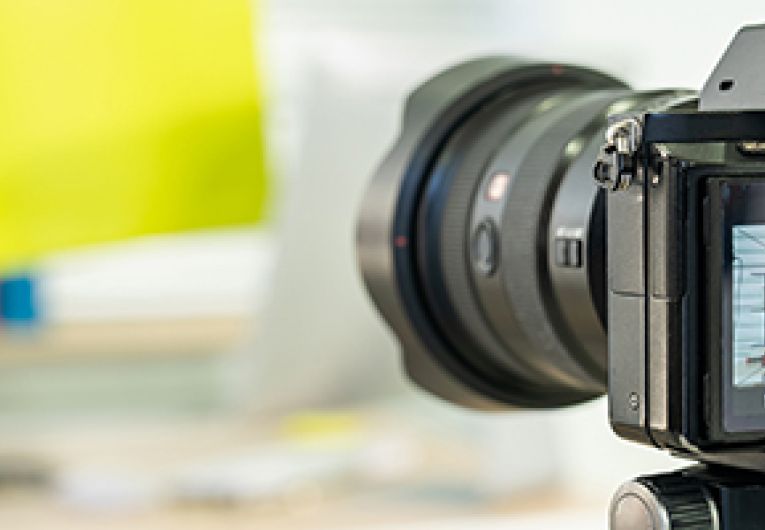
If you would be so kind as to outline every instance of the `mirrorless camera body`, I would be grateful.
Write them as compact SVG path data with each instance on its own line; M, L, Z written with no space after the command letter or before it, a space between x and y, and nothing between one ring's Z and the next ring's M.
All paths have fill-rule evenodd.
M765 28L752 26L741 31L701 91L697 109L678 109L612 117L594 172L595 181L606 189L607 214L609 410L612 428L624 438L668 449L693 459L765 471L765 265L765 142L765 115L758 110L765 108L765 78L752 74L752 58L765 51Z
M360 267L372 298L402 344L404 364L411 378L431 392L459 405L483 409L546 408L575 404L608 393L611 425L619 436L711 464L765 473L765 73L759 66L765 54L765 25L742 28L699 94L687 90L634 91L617 79L585 68L494 57L458 65L421 85L406 103L401 135L374 177L361 209L357 241Z
M765 170L763 144L745 139L761 136L762 114L722 111L646 113L617 119L608 131L609 139L595 167L595 177L607 189L608 337L609 365L608 388L611 424L616 432L625 438L670 449L693 458L765 470L765 455L760 455L765 439L765 382L763 378L765 326Z

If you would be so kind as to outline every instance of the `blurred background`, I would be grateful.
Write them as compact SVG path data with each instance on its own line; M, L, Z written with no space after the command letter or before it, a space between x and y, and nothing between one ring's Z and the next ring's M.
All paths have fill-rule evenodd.
M630 7L606 1L434 0L114 0L0 0L0 234L0 525L4 528L162 528L376 529L605 528L605 507L616 485L636 474L678 466L670 457L620 441L609 431L604 400L563 411L484 414L462 411L416 390L401 375L396 344L369 303L356 271L353 245L356 210L369 176L395 136L403 98L413 87L444 67L475 56L500 53L588 65L622 77L638 88L699 87L740 25L762 21L761 1L715 3L646 1Z

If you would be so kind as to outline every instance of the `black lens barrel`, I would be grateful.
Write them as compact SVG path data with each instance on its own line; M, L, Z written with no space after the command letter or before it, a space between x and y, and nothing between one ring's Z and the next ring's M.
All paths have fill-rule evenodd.
M380 309L403 343L406 368L419 384L452 401L469 406L553 407L585 401L602 394L606 390L605 269L605 214L603 197L591 177L596 154L603 140L608 114L638 109L667 94L637 94L615 79L588 69L495 58L464 64L438 76L418 89L408 101L401 138L378 172L363 207L359 233L359 255L366 284Z

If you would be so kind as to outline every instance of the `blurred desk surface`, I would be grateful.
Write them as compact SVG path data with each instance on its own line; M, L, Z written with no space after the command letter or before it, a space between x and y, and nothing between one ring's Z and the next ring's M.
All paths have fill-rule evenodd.
M63 506L51 498L23 496L5 496L0 501L0 527L27 530L48 529L75 530L108 529L175 530L204 530L221 529L232 530L258 528L277 530L496 530L504 529L523 530L592 530L605 529L605 506L584 506L565 500L549 492L506 505L467 510L457 507L425 508L371 499L338 499L317 504L284 506L280 508L212 507L187 507L179 506L145 510L137 513L101 512L79 512Z
M16 333L0 332L0 366L45 362L49 363L112 359L161 359L165 357L183 357L203 355L219 355L227 351L250 332L254 325L253 318L237 317L155 319L112 321L42 325L40 329L20 330Z
M252 423L240 420L222 425L221 420L146 426L128 431L124 426L70 429L63 432L30 429L25 432L0 430L0 479L10 470L18 475L24 461L51 470L50 476L33 487L3 486L8 480L0 480L0 528L31 530L54 529L231 530L257 528L272 530L489 530L504 528L535 530L562 528L570 530L606 528L602 519L608 499L591 498L583 501L549 487L500 495L476 493L455 474L431 480L426 476L434 470L442 471L446 461L464 458L452 450L426 440L424 450L432 461L426 466L413 467L391 480L360 479L358 470L352 469L370 449L363 436L355 436L314 458L314 452L291 449L291 438L263 434L270 429L252 429ZM313 469L310 479L294 488L295 471ZM381 457L395 457L388 442ZM262 495L276 483L277 494ZM249 497L233 498L243 487ZM272 479L250 481L259 474ZM379 432L391 432L384 422Z

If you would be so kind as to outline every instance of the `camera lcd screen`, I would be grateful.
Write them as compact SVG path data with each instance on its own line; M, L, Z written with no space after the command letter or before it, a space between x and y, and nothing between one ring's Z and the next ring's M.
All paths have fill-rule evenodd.
M722 244L717 255L710 258L715 261L721 258L722 278L709 284L721 285L721 294L719 348L712 342L709 347L712 356L721 354L720 362L722 389L722 425L727 433L749 433L765 431L765 177L741 176L714 178L715 209L721 214Z
M732 374L734 387L742 387L765 386L765 224L736 224L731 227L732 251L730 269L732 275L733 365Z

